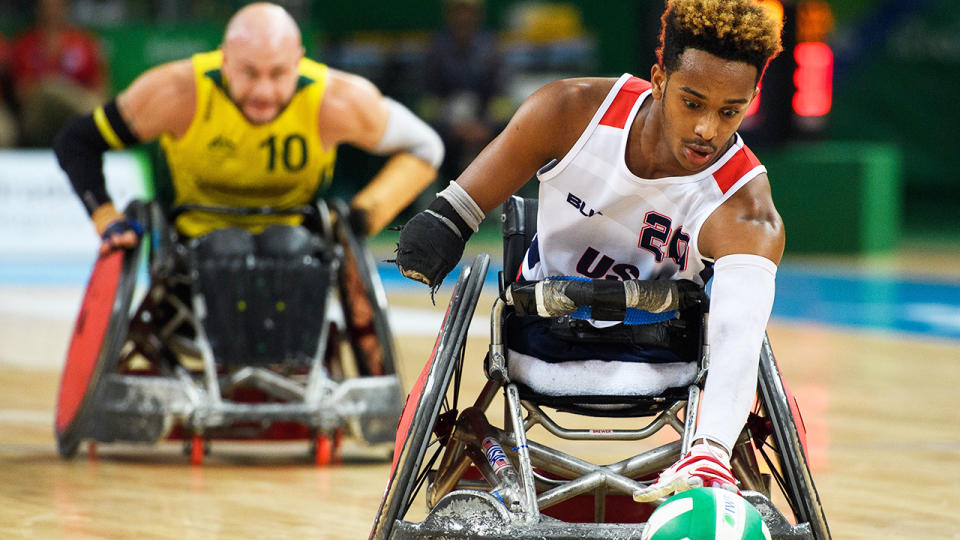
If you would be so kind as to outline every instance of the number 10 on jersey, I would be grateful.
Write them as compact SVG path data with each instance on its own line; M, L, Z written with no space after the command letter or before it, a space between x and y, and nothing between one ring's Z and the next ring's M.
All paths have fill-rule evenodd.
M272 135L261 142L259 147L267 149L267 162L266 167L268 171L272 172L276 170L278 158L278 153L284 167L287 171L296 172L304 168L308 159L308 152L306 140L301 134L291 134L282 139L282 142L278 144L278 136Z

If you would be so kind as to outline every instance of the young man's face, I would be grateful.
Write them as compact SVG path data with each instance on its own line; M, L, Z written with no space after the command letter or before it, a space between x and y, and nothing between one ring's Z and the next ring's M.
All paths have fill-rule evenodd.
M303 49L299 44L283 43L276 46L265 46L261 43L239 41L224 47L224 59L222 70L227 80L228 90L231 98L250 122L256 124L261 124L269 122L276 118L289 102L295 91L299 76L298 69L299 62L303 55Z
M756 94L757 68L744 62L725 60L699 49L688 48L681 54L678 68L668 74L658 66L654 66L652 72L653 96L660 101L663 114L663 133L670 152L682 168L693 172L701 170L713 162L739 127L750 103Z

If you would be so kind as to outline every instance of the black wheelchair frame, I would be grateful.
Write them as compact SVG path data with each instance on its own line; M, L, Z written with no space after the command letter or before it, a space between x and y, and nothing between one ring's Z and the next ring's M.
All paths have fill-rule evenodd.
M402 392L395 366L395 350L386 310L386 297L372 257L365 245L334 213L344 218L350 210L342 201L332 201L333 211L322 200L310 206L287 209L260 208L180 207L167 216L156 202L133 201L124 213L144 224L146 232L140 245L125 252L107 327L88 383L81 380L83 397L70 422L57 422L58 450L65 459L75 456L82 440L101 442L156 442L162 439L183 437L185 451L194 463L201 463L212 438L298 438L289 434L305 432L318 465L330 462L344 432L373 445L392 441L402 405ZM320 324L315 354L300 366L284 365L283 359L272 365L237 365L215 355L205 330L206 303L196 284L198 278L187 243L179 240L169 224L182 211L269 215L304 215L304 224L322 247L315 255L304 256L304 264L318 265L311 257L321 260L332 280L323 301L326 305L337 290L345 317L349 317L351 307L341 286L346 257L351 257L362 284L362 294L372 307L372 329L381 348L382 373L371 374L367 366L351 366L340 357L341 331L332 320ZM147 266L149 280L141 303L132 310L144 247L149 251ZM61 404L71 372L68 368L61 382Z
M503 352L502 323L514 300L509 277L514 276L535 229L536 201L513 198L504 205L504 272L501 276L501 293L491 315L491 345L484 364L488 382L470 408L458 410L467 327L474 312L490 259L483 253L461 272L431 357L405 405L398 434L394 465L371 535L372 539L429 538L505 539L510 538L581 539L641 538L643 523L606 523L607 503L615 496L627 496L655 480L657 474L678 459L691 443L695 420L701 386L710 364L704 353L698 360L701 369L694 383L682 392L644 398L620 399L633 416L654 417L645 427L635 430L566 429L555 423L543 407L589 414L580 396L561 401L541 396L508 379ZM829 529L805 456L798 424L799 420L766 336L759 360L758 403L735 446L731 462L743 496L759 510L774 538L830 539ZM560 438L576 440L641 440L669 425L681 438L610 465L597 465L527 439L526 431L538 424ZM504 479L491 473L490 455L476 451L480 438L493 437L501 446L514 473L513 498L504 497ZM579 495L593 495L593 523L572 523L551 518L543 512ZM483 415L496 394L502 390L505 396L504 429L488 425ZM419 495L424 494L430 514L421 522L407 521L411 507ZM788 503L781 509L774 504L774 489ZM480 479L466 474L470 468L479 469ZM765 462L769 475L760 468L758 457ZM497 468L504 467L497 454Z

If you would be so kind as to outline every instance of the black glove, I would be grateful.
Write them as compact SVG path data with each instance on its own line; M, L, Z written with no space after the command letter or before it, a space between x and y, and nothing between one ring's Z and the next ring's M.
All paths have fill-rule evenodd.
M367 210L360 208L350 208L349 212L346 217L346 224L357 239L363 239L369 235L369 216Z
M426 211L418 213L402 228L398 245L396 262L400 271L404 276L424 283L436 290L446 275L455 268L463 254L465 244L472 231L446 200L438 197Z

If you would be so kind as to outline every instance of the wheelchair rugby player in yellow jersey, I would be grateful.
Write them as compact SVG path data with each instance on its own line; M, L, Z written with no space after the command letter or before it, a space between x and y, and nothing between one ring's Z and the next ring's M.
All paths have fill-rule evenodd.
M149 69L110 102L65 126L53 148L102 240L62 377L55 424L61 455L73 456L83 440L152 442L181 437L194 462L200 462L210 438L310 438L318 463L326 463L345 432L371 444L392 441L403 397L393 364L393 352L383 290L363 238L381 230L433 180L444 153L439 136L404 106L384 96L370 81L305 58L298 25L282 7L268 3L253 3L239 10L227 24L221 49ZM159 139L169 166L174 194L173 208L161 208L156 201L135 201L122 213L115 208L107 192L102 167L103 152ZM323 201L316 195L331 181L337 146L344 143L390 158L376 176L348 203ZM150 282L140 307L132 308L141 250L148 246ZM336 290L345 324L337 324L327 306ZM353 362L340 358L340 337L349 341Z

